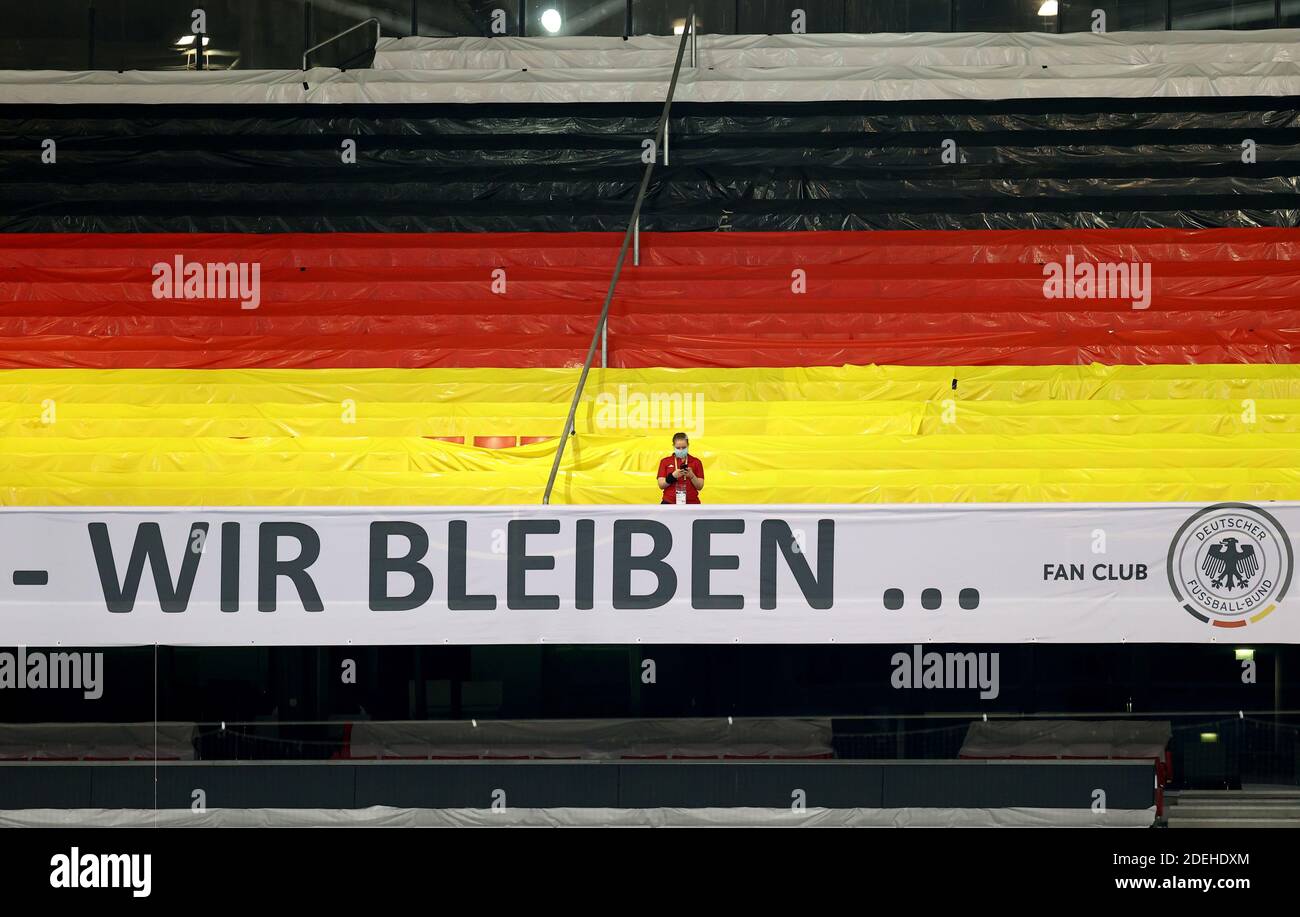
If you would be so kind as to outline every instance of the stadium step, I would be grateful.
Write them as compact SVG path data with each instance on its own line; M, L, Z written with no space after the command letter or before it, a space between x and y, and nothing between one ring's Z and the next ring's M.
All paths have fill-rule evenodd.
M641 256L643 267L722 266L941 264L1038 264L1074 256L1077 261L1179 263L1300 260L1300 232L1296 228L971 230L957 232L924 230L856 232L832 231L808 232L642 233ZM182 252L191 261L222 262L247 258L251 252L270 267L437 268L549 267L613 267L622 234L598 232L534 233L274 233L259 235L200 233L68 233L0 233L0 266L37 268L149 268Z
M1233 828L1256 827L1300 827L1300 789L1276 788L1265 790L1215 791L1185 791L1167 794L1169 827L1216 827Z
M699 35L696 41L697 64L708 69L803 67L829 68L935 66L946 68L1063 65L1105 62L1117 67L1161 63L1222 63L1278 60L1277 41L1215 42L1196 32L1173 33L1116 31L1088 42L1078 35L1054 35L1045 40L1018 34L951 34L938 41L919 36L888 33L819 35L816 42L801 42L791 35ZM377 42L374 69L417 70L513 69L672 68L681 37L636 35L625 38L588 36L516 37L389 37Z
M1257 819L1227 817L1223 818L1192 818L1175 820L1171 817L1168 827L1173 828L1226 828L1231 829L1254 828L1295 828L1300 827L1300 817L1289 819L1277 819L1273 818Z

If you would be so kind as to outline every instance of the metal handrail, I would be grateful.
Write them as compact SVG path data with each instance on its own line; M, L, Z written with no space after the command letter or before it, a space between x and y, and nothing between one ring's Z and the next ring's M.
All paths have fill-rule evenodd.
M309 55L315 51L331 43L344 36L373 23L375 27L376 46L381 36L381 27L380 20L376 17L371 17L344 30L305 50L302 56L302 67L304 71L308 69L307 64Z
M572 435L576 410L598 346L602 339L615 290L634 234L639 234L639 216L658 155L658 151L664 144L669 114L689 37L694 42L696 23L693 3L688 9L687 24L683 32L663 109L658 124L655 136L655 154L647 164L604 302L559 441L542 500L542 505L548 505L568 438Z

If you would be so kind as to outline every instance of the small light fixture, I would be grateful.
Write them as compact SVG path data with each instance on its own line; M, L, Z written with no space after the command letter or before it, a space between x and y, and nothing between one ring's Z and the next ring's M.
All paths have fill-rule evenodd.
M1058 15L1058 4L1057 0L1044 0L1038 11L1039 17L1053 17Z
M182 36L176 40L175 44L179 47L187 47L194 44L196 36L193 34L188 34ZM206 47L210 42L210 37L204 35L202 43Z
M1236 648L1234 651L1234 656L1237 661L1253 661L1255 652L1253 648Z
M682 35L685 31L686 25L684 20L676 20L673 25L673 31L674 35Z
M1205 732L1200 734L1200 740L1202 743L1209 744L1217 743L1219 737L1217 733L1213 732Z
M562 18L558 10L552 8L543 11L540 18L541 24L546 31L552 34L559 32L562 24Z

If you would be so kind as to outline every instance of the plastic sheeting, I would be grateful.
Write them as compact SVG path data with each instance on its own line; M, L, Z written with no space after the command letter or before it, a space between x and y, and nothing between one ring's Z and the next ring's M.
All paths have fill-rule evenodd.
M87 104L157 103L190 104L204 102L230 104L299 103L308 101L309 86L341 76L341 71L331 68L312 68L307 71L228 70L212 71L129 71L121 73L100 71L0 70L0 104L82 103Z
M1282 335L1262 330L1249 335L1150 331L1112 332L1101 329L1088 334L1069 334L1070 343L1062 344L1063 332L988 332L950 337L936 335L900 340L887 335L875 339L814 341L793 337L746 338L643 336L630 342L611 331L611 364L620 367L680 366L725 367L854 364L932 365L937 363L1051 365L1101 363L1113 364L1298 363L1294 329ZM95 338L83 335L26 335L0 338L0 368L75 367L108 369L157 367L178 369L300 367L320 369L378 367L580 366L590 336L489 335L478 345L452 335L353 335L180 337L175 335L141 335Z
M714 106L673 119L673 164L657 169L642 216L643 231L1202 226L1295 225L1297 185L1290 168L1297 112L1272 100L1177 99L1128 105L1062 98L1047 111L1020 103L1006 110L843 110L834 106ZM142 109L138 106L43 106L0 120L0 138L52 137L60 146L56 173L23 153L0 153L0 229L28 231L425 231L624 230L640 178L639 140L653 131L654 104L632 110L544 106L512 110L374 107L325 111L308 105L269 113L266 106ZM360 138L358 163L340 168L336 137L341 131ZM1260 146L1259 162L1244 165L1235 152L1245 130ZM941 137L957 141L962 162L945 165L936 151Z
M959 755L964 758L993 758L1164 759L1172 735L1171 724L1167 721L995 721L973 722L969 727Z
M726 35L702 34L696 41L697 61L704 68L869 65L1024 66L1084 63L1122 65L1158 63L1220 63L1300 60L1300 32L1285 29L1249 31L1218 30L1047 34L1043 33L913 33ZM681 37L643 35L626 37L566 36L542 37L391 37L378 40L374 65L375 69L440 69L673 66Z
M914 34L910 35L704 36L699 66L681 71L677 102L793 102L853 100L1289 95L1300 94L1294 31L1196 33L1190 40L1159 33L1137 33L1137 38L1086 33L1066 35ZM502 39L380 43L376 70L338 70L120 74L0 71L0 103L50 102L66 104L112 101L150 104L267 102L328 103L661 102L677 47L675 39L595 39L584 45L573 39Z
M726 267L733 272L746 267L925 265L951 271L963 265L1021 265L1060 261L1070 254L1078 261L1146 261L1198 265L1207 262L1300 262L1300 228L1104 229L1065 230L1011 230L779 233L641 233L641 267ZM384 269L613 268L622 234L577 232L558 234L526 233L332 233L328 234L288 233L251 236L242 234L94 233L0 233L0 268L18 270L109 268L146 268L176 255L178 246L196 261L258 260L266 269L358 268L374 272ZM1269 265L1259 268L1270 271L1290 265ZM629 277L639 269L625 264Z
M898 101L783 102L778 91L756 103L725 99L713 104L683 101L673 110L671 163L657 168L642 215L643 231L1017 228L1295 225L1299 220L1295 174L1297 112L1290 98L1180 94L1164 98L1087 98L1087 78L1068 77L1078 90L1050 100L928 102L908 92ZM623 231L641 178L640 142L655 130L660 100L609 105L301 104L134 104L125 92L114 104L14 104L0 114L0 229L75 231L531 231ZM58 168L53 170L26 152L29 137L49 137L58 144ZM341 167L338 144L343 136L359 140L357 163ZM1256 162L1240 162L1243 137L1258 144ZM956 162L944 163L938 147L946 139L956 143ZM232 85L245 92L248 76L234 74ZM152 74L165 83L187 75Z
M362 809L233 809L209 808L200 813L187 809L38 809L0 810L0 827L360 827L724 827L1119 827L1150 828L1155 820L1155 808L1136 810L1107 809L987 808L808 809L797 813L789 809L729 808L667 808L645 809L559 808L542 809L514 807L501 811L482 809L408 809L378 806Z
M453 206L395 202L379 209L358 200L345 211L327 213L323 201L271 207L254 200L256 189L247 187L244 204L215 208L196 203L104 206L88 200L74 204L24 200L18 207L0 212L0 232L92 232L115 233L155 232L196 233L368 232L411 233L444 232L625 232L630 205L585 205L582 209L541 205L504 208L470 202ZM1036 210L1005 200L999 205L1016 209L914 212L901 200L897 209L877 210L841 201L806 207L796 202L742 201L643 211L642 227L675 232L755 231L926 230L1127 228L1288 227L1300 225L1300 210L1275 197L1209 200L1204 207L1172 209L1167 198L1129 199L1121 210L1098 198L1066 202L1064 209Z
M51 474L5 475L0 482L0 505L58 507L99 506L453 506L530 506L539 504L546 480L546 468L532 474L477 473L473 476L382 475L300 473L292 474ZM1088 469L1057 475L1010 471L1000 474L876 476L840 474L838 484L823 474L793 485L774 473L713 482L705 502L718 505L803 504L1101 503L1254 501L1262 503L1300 499L1300 481L1294 473L1220 475L1212 468L1196 468L1177 473L1131 475L1124 480ZM661 502L651 474L614 477L585 474L565 475L550 500L555 505L649 505Z
M674 99L679 103L796 102L930 100L988 100L1058 98L1107 98L1287 96L1300 94L1300 65L1289 61L1264 63L1162 64L1133 65L1122 70L1111 64L1080 66L1062 75L1042 66L968 67L910 66L737 68L732 70L683 70ZM596 103L663 102L669 72L664 67L613 70L595 69L439 71L409 70L351 71L334 75L305 93L306 101L329 103ZM65 102L83 101L77 91L54 94ZM170 101L165 95L151 101Z
M1260 434L1226 437L1202 434L1172 436L1041 435L1023 437L976 435L939 438L924 444L905 436L878 435L861 444L846 436L709 436L702 448L723 475L787 470L856 472L863 479L895 472L974 472L1000 469L1031 474L1056 467L1091 467L1098 474L1120 476L1123 468L1141 464L1151 469L1178 467L1209 469L1224 461L1259 473L1292 466L1299 442L1291 434ZM34 441L12 437L1 440L7 451L0 461L2 471L131 474L156 469L160 472L297 472L304 475L342 471L456 473L527 472L546 449L502 451L398 437L220 439L149 439L105 438L89 442L52 437ZM583 472L634 472L655 466L665 447L657 438L596 437L585 442L572 467Z
M142 722L138 723L38 723L22 724L0 723L0 760L101 760L195 760L193 740L196 724L175 722Z
M659 391L706 396L709 403L743 410L745 402L788 401L840 403L836 409L848 413L881 413L889 410L885 402L922 402L955 398L967 406L975 402L1234 400L1245 398L1300 398L1300 368L1292 365L1236 365L1068 366L821 366L774 368L591 369L578 420L593 419L598 401ZM579 374L569 369L376 369L333 370L327 373L300 370L133 370L108 373L85 370L11 370L0 373L0 403L21 403L22 395L38 388L60 403L132 405L155 417L160 405L264 405L314 405L321 414L348 398L372 405L415 405L420 414L435 409L451 412L474 405L508 405L522 412L542 404L547 416L563 416ZM761 412L761 402L748 407Z
M712 758L733 757L790 758L832 757L830 719L740 719L732 722L710 719L644 719L632 720L554 720L403 723L352 723L344 757L355 759L378 758L561 758L606 759L668 757Z
M987 332L981 346L940 339L817 342L793 338L762 340L655 336L630 343L610 333L615 348L610 365L621 367L681 366L726 367L844 364L890 364L924 366L939 363L1050 365L1100 363L1117 364L1297 363L1295 343L1262 333L1256 341L1235 342L1224 336L1149 333L1118 337L1100 331L1089 340L1074 335L1075 344L1059 345L1060 333L1018 334ZM60 335L25 341L26 336L0 338L0 365L5 368L72 367L111 369L145 367L189 369L290 367L337 368L394 367L581 366L590 336L560 338L552 336L498 335L477 348L454 336L313 336L309 338L136 336L102 342L78 335Z
M613 366L754 366L872 364L1290 363L1300 355L1300 272L1296 231L1143 231L832 234L645 234L642 265L625 268L611 313L607 350ZM125 237L8 234L0 239L0 367L91 367L96 368L577 366L584 359L619 242L618 236L478 235L241 237L149 234ZM222 300L157 297L155 266L176 260L257 265L258 308L246 310L234 295ZM1141 272L1148 279L1100 298L1046 298L1045 264L1095 266L1095 262ZM663 315L689 308L688 328L665 328ZM498 267L508 272L504 291L491 282ZM796 271L802 271L803 291L795 293Z
M636 504L658 500L651 474L674 431L688 429L708 471L708 503L986 502L1283 500L1300 496L1300 365L1266 365L1087 367L864 367L722 370L594 370L576 420L578 436L567 451L554 502ZM391 505L529 504L539 499L554 452L553 441L498 450L440 441L439 437L556 436L577 376L573 370L388 370L252 370L158 371L15 370L0 372L0 502L9 505ZM43 423L33 392L57 406L56 423ZM647 408L654 394L671 397L652 415Z

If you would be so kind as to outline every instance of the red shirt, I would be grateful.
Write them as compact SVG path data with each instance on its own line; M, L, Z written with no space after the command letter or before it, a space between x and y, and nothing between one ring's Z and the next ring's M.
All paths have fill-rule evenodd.
M678 487L684 489L687 504L700 504L700 499L697 491L688 478L682 478L661 492L661 504L676 504ZM677 468L681 461L685 461L698 478L704 479L702 462L691 454L684 460L679 460L674 456L669 456L661 459L656 477L665 478Z

